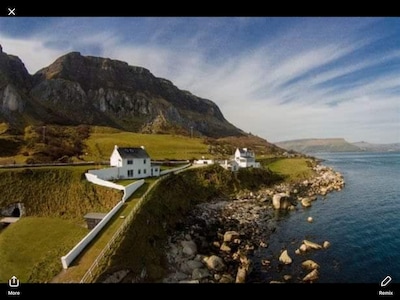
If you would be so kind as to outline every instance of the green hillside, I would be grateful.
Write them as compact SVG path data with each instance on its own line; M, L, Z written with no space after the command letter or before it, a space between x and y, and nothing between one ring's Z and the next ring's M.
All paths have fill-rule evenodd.
M285 141L276 143L276 145L289 151L290 150L299 152L304 153L331 152L348 152L361 151L360 148L348 142L342 138L328 138L326 139L304 139Z
M109 211L120 200L121 196L119 192L111 189L91 184L85 179L84 174L89 167L85 166L77 167L49 167L26 169L0 169L0 188L2 196L0 198L0 207L4 208L13 203L22 202L25 208L26 215L31 216L59 217L65 219L70 219L81 220L84 215L90 211L103 212Z
M19 221L0 232L0 282L5 282L14 274L23 282L44 282L49 281L62 269L60 257L68 252L88 231L85 227L83 216L89 212L108 212L121 199L121 193L115 190L94 185L88 182L83 175L87 167L54 167L50 168L14 169L0 169L0 188L1 192L0 207L4 208L13 203L22 203L26 212Z
M70 221L57 218L39 217L25 217L16 223L11 225L0 234L0 282L5 283L12 276L17 276L21 283L30 282L47 282L62 269L60 259L60 257L66 254L81 239L87 234L88 230Z
M92 128L90 136L86 141L86 153L84 157L85 161L96 161L109 160L110 155L113 150L115 145L122 147L127 146L145 146L147 151L152 158L153 159L187 159L200 158L201 156L208 155L208 148L203 139L199 138L192 138L185 136L166 134L144 134L129 132L122 132L109 128L99 127L97 126Z

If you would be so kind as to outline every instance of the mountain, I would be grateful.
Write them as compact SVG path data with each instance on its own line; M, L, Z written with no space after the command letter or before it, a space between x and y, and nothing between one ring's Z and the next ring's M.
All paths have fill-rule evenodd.
M155 77L149 70L141 67L131 66L124 62L101 57L83 56L78 52L71 52L59 58L52 64L42 69L32 76L27 71L23 63L18 57L4 53L0 47L0 122L8 123L11 128L21 132L27 124L44 124L77 125L81 124L109 126L127 131L147 133L166 133L193 134L211 137L244 136L244 132L227 121L218 107L214 102L196 96L187 91L180 90L171 82L165 79Z
M400 143L384 144L375 144L362 141L360 142L353 143L353 144L361 149L361 151L376 152L385 152L400 151Z
M274 143L279 147L289 150L305 153L328 152L345 152L362 151L359 147L348 142L342 138L330 138L328 139L304 139L285 141Z

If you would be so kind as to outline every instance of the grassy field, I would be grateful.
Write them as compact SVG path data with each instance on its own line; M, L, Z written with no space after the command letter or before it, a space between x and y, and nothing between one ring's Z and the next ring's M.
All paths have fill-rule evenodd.
M86 248L72 263L68 269L63 271L53 278L52 283L62 283L79 282L93 263L94 261L107 244L111 238L126 219L120 217L122 216L127 216L134 208L139 200L149 187L156 179L147 179L144 185L136 191L113 217L97 236Z
M92 129L92 133L86 142L86 154L84 157L86 161L101 161L108 160L116 144L121 147L134 146L145 146L147 151L153 160L164 159L184 159L201 158L201 156L208 156L207 146L201 138L193 138L182 136L166 134L143 134L128 132L119 132L111 131L105 132L101 130Z
M10 204L18 202L22 203L25 209L25 214L20 221L0 232L0 280L9 279L9 272L15 269L15 275L25 282L45 282L51 280L61 269L60 257L68 252L88 231L84 228L85 224L83 217L87 212L108 212L120 200L122 193L112 189L94 185L88 182L83 175L87 167L82 166L78 167L49 167L26 169L0 169L0 189L2 193L0 200L0 207L6 207Z
M82 221L85 214L89 212L108 212L121 199L121 192L112 189L94 185L89 182L85 179L84 174L88 167L84 166L70 167L47 167L27 169L0 169L0 189L2 197L0 197L0 207L6 207L10 204L19 202L23 203L27 216L59 217L65 219L73 219L78 221Z
M87 234L88 230L70 221L57 218L35 217L25 217L16 223L9 225L5 230L0 233L0 282L5 283L14 275L22 282L47 282L62 269L60 257L65 254L83 237Z
M279 159L274 159L267 165L270 170L278 174L283 175L286 181L293 182L307 179L314 175L313 171L310 167L310 163L311 163L310 159L302 158L283 158Z

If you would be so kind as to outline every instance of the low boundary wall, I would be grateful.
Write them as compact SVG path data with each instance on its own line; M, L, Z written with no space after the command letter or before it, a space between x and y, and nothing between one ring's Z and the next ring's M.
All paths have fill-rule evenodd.
M130 196L139 188L145 183L144 179L139 180L127 186L124 186L100 179L94 174L85 173L86 178L88 181L99 185L121 190L125 193L124 194L121 200L115 207L111 209L103 219L72 249L71 249L69 253L61 257L61 262L64 269L67 269L70 264L84 249L96 236L115 214L121 207Z

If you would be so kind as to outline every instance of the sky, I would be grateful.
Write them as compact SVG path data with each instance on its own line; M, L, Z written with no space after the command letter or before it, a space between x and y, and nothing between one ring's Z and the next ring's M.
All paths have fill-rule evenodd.
M98 56L125 61L132 65L147 68L157 77L169 79L179 88L216 103L227 120L243 130L266 139L271 142L307 138L344 138L350 142L365 141L375 143L400 143L400 18L332 17L117 17L28 17L13 18L0 18L0 44L6 53L19 56L31 74L50 64L58 57L72 51L77 51L84 55Z

